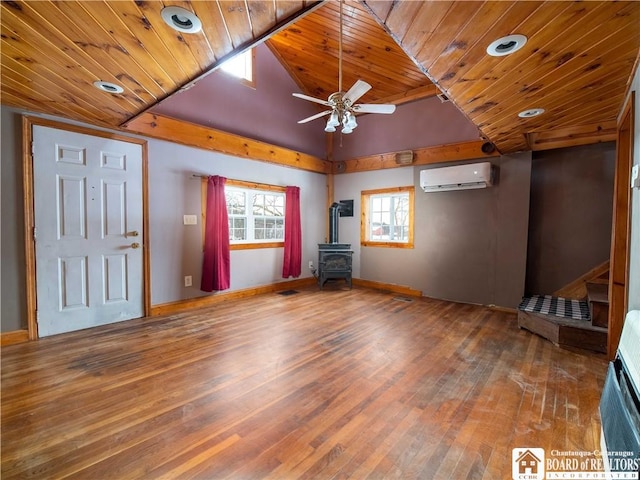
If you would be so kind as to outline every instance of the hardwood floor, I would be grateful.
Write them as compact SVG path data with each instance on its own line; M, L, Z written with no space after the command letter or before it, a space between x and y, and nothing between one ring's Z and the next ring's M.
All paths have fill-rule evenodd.
M289 296L272 294L229 302L191 313L136 320L2 348L2 479L61 478L102 479L149 478L254 479L511 479L511 451L516 447L593 451L599 449L599 399L607 364L604 355L563 350L517 326L516 315L481 307L420 298L410 300L363 288L344 290L337 284L320 291L313 287Z

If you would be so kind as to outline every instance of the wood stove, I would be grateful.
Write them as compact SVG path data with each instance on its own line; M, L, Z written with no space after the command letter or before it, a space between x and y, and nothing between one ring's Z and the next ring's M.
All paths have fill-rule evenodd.
M352 288L352 256L353 252L350 248L351 244L328 243L330 244L319 244L318 277L318 282L321 290L328 279L344 279L349 287Z
M344 279L348 286L352 288L352 255L351 244L338 243L338 215L341 205L340 203L333 203L329 210L329 243L318 244L319 249L318 268L318 283L321 290L325 283L330 279Z

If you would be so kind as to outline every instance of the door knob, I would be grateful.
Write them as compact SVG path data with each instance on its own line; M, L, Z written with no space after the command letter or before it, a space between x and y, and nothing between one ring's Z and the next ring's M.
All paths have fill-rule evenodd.
M140 247L140 244L136 242L135 242L131 244L131 248L136 249Z

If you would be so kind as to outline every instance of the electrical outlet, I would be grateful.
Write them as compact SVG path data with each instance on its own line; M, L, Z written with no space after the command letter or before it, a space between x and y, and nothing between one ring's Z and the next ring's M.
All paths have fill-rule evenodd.
M189 275L184 277L184 285L185 287L189 287L192 286L192 276Z
M309 269L313 269L314 268L313 263L314 262L310 260L308 266L309 264Z

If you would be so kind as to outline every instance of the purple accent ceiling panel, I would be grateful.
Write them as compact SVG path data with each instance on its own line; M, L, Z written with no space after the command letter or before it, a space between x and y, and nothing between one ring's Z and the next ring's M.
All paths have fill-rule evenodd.
M153 108L152 112L217 129L314 155L326 159L326 135L324 131L325 118L298 125L297 121L322 111L322 106L291 96L295 92L301 91L268 48L260 44L256 49L256 89L244 85L238 80L220 71L207 75L191 88L172 96ZM356 117L359 125L351 135L334 134L334 160L340 160L369 155L479 139L479 131L452 103L442 103L436 96L399 106L393 115L366 114Z
M392 115L374 114L357 116L358 126L351 135L343 135L336 131L334 142L334 160L341 160L370 155L468 141L478 140L480 136L477 128L450 102L441 102L436 96L399 106Z
M244 85L238 80L220 71L214 72L200 80L192 88L169 97L151 110L151 112L168 116L232 133L314 155L321 158L326 158L324 122L320 120L298 125L297 121L320 112L322 106L293 97L292 93L301 91L268 48L263 44L256 47L255 89Z

